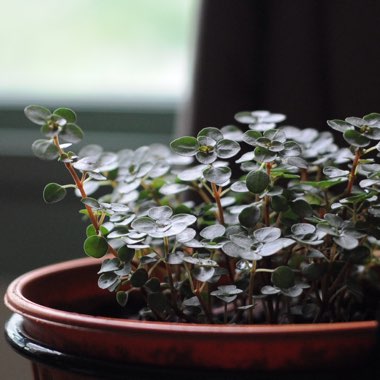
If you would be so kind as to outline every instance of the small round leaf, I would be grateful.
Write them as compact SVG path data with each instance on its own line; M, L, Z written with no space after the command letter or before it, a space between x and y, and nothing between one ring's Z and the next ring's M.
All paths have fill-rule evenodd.
M272 274L271 278L273 285L277 287L282 289L286 289L290 288L294 286L295 280L295 275L292 269L286 266L278 266L280 267L276 268Z
M42 139L40 139L35 141L32 145L32 150L35 156L41 159L46 160L53 160L59 157L59 151L57 147L51 141Z
M281 212L286 211L289 207L287 199L282 195L278 195L271 197L271 206L273 210L277 212Z
M124 291L118 291L116 294L116 299L119 305L123 307L126 306L126 305L128 301L128 293Z
M236 155L240 150L241 149L239 144L233 140L223 139L217 143L216 150L217 154L219 158L224 158L224 159L232 157Z
M106 239L102 236L95 235L87 238L84 243L84 250L87 255L91 257L97 258L101 258L102 257L107 253L108 249L108 244Z
M264 171L258 170L256 171L252 171L247 175L246 180L246 184L249 191L255 194L259 194L263 192L268 186L270 182L270 177Z
M81 128L77 125L73 123L67 123L63 128L60 134L60 137L64 140L71 143L76 143L80 142L83 138L84 134Z
M67 193L65 188L60 185L56 183L48 183L50 184L46 185L43 191L43 198L45 202L49 204L58 202L63 199L66 195Z
M347 142L352 145L356 147L364 147L369 145L370 143L370 139L369 139L356 130L352 129L349 129L344 132L343 136L346 141Z
M221 166L223 167L212 167L206 168L203 172L203 174L206 180L212 183L214 183L218 185L222 185L228 181L230 179L231 175L231 169L228 167Z
M36 105L28 105L24 110L24 112L27 118L34 123L38 125L44 125L50 116L51 114L50 110L44 107Z
M72 110L68 108L59 108L55 110L54 110L53 114L57 115L63 118L69 123L73 123L75 122L77 118L75 112Z
M290 205L293 212L296 213L299 217L304 218L312 215L313 213L313 211L309 203L302 199L299 199L291 203L291 205Z
M199 144L196 138L190 136L187 136L176 139L170 143L171 149L176 153L180 155L187 156L192 156L196 154L198 150Z
M253 228L260 219L261 215L260 210L258 207L254 206L251 206L244 208L240 213L238 218L241 225L247 228Z

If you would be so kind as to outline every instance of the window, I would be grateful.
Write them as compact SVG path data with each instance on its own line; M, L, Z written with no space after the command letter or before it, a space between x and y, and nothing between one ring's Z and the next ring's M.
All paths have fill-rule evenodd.
M185 96L191 71L193 39L198 0L32 0L15 0L2 3L2 21L0 25L0 42L1 50L0 71L0 155L30 155L30 145L36 137L36 131L30 128L22 113L23 106L33 103L53 107L65 105L79 111L80 124L86 131L86 144L100 141L109 149L116 149L127 146L134 147L151 142L167 142L172 134L177 106Z
M5 104L32 102L38 100L52 102L64 100L87 105L102 104L124 105L128 103L163 103L177 102L183 95L187 87L191 63L191 42L197 1L193 0L35 0L14 0L2 4L2 21L0 25L0 44L2 51L0 63L0 103Z

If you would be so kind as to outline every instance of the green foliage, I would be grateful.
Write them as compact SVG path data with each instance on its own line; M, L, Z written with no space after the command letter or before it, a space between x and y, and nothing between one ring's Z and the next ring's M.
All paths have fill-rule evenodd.
M43 191L43 198L46 203L54 203L58 202L63 199L66 195L67 193L65 188L60 185L56 183L51 183L47 185L46 185Z
M104 256L107 252L108 251L108 247L107 240L102 236L94 235L87 238L84 243L84 252L89 256L96 258L100 258Z
M255 194L259 194L263 192L268 186L270 182L270 177L263 171L259 170L257 171L252 171L247 175L246 182L247 187L249 191Z
M353 117L328 121L328 125L343 136L349 147L337 148L331 133L293 127L277 127L286 116L265 111L243 111L234 116L237 121L248 126L248 131L231 125L219 129L212 127L202 129L196 137L187 136L178 138L170 144L171 149L157 144L107 153L100 145L83 146L77 153L65 149L84 138L75 112L67 108L59 108L52 112L44 107L33 105L25 108L26 117L39 127L44 138L33 142L32 151L41 159L59 161L64 164L74 181L66 185L51 183L44 188L43 196L45 203L54 203L63 199L71 187L81 199L81 213L88 222L83 249L88 256L103 259L99 272L98 287L114 293L120 307L130 307L129 296L131 292L142 292L144 305L139 314L140 318L162 321L224 323L259 323L266 320L276 323L344 321L373 318L373 310L360 295L366 290L369 304L373 303L372 295L378 295L379 256L376 252L380 242L380 206L378 201L380 193L380 114L372 113L361 118ZM245 151L239 158L240 144L245 144ZM219 316L220 304L224 310Z

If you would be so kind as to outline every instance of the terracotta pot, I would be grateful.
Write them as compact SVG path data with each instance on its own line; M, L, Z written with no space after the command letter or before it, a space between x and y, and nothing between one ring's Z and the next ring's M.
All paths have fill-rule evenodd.
M36 379L80 379L72 374L66 377L60 373L61 369L56 369L54 376L45 372L51 367L68 367L75 356L88 366L98 362L102 366L111 365L116 374L118 367L133 368L147 368L180 370L194 368L199 370L280 371L320 370L324 368L345 368L366 362L376 353L378 323L374 321L327 324L224 326L153 322L145 322L120 318L114 295L97 287L97 273L100 261L86 258L53 265L32 271L18 278L9 286L5 298L6 305L20 316L12 318L8 325L8 340L20 351L30 342L47 356L54 352L61 356L61 365L57 359L41 365L35 364ZM86 369L80 370L78 363L71 366L73 371L86 373ZM31 359L36 362L45 360L41 356Z

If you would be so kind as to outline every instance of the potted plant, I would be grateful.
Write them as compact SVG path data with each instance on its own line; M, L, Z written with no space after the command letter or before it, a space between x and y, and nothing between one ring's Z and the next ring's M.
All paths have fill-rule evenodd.
M52 111L32 104L25 109L26 117L40 127L45 138L33 142L32 150L40 159L61 161L74 181L69 184L48 183L42 196L47 204L61 201L71 187L81 199L81 213L87 225L83 250L88 257L35 270L17 279L9 287L4 302L18 315L7 324L8 338L15 347L29 355L28 344L33 344L36 362L48 360L56 369L34 364L38 379L53 375L59 379L66 378L59 367L69 366L73 371L87 373L88 368L107 368L115 377L119 366L148 366L179 369L195 367L201 370L285 371L345 367L367 361L375 353L380 292L380 259L377 248L380 244L380 162L380 113L329 121L328 126L342 134L348 146L342 149L335 145L332 133L279 125L286 116L265 111L239 112L234 118L246 128L229 125L221 128L203 128L196 137L186 136L171 141L170 148L159 145L123 150L116 153L106 152L98 145L89 145L74 153L68 147L82 140L83 132L76 122L76 114L66 107Z

